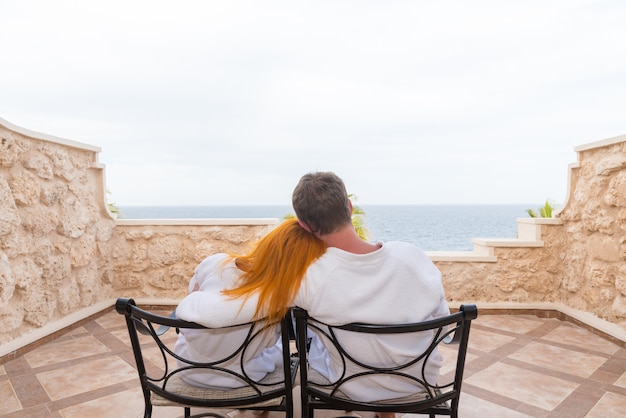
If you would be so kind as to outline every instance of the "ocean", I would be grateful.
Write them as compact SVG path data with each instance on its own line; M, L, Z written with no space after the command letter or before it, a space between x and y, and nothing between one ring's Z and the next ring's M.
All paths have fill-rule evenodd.
M516 218L529 216L525 210L529 208L537 209L541 204L473 205L361 205L356 203L365 213L365 224L370 231L371 241L390 241L394 240L411 242L426 251L472 251L471 238L516 238L517 234ZM190 218L275 218L282 219L285 215L294 213L291 206L270 205L266 206L132 206L120 207L123 219L167 219Z

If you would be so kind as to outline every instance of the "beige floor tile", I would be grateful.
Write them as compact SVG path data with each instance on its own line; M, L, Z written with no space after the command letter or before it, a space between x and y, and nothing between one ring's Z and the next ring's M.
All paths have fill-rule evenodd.
M58 411L63 418L106 417L104 416L116 417L138 417L142 415L144 410L144 404L141 390L139 388L103 397L69 407Z
M440 370L440 374L443 375L454 370L456 367L456 357L458 352L456 349L447 347L444 344L439 350L443 357L443 362L442 366ZM479 356L469 353L466 356L466 364Z
M64 418L105 417L123 417L136 418L143 417L144 413L144 405L142 393L138 385L137 389L133 389L96 399L69 407L59 411L60 415ZM155 418L176 418L183 416L183 408L159 407L154 407L152 416Z
M523 316L490 315L484 315L479 317L475 320L477 325L478 324L501 330L512 332L519 334L524 334L544 324L540 319ZM472 329L472 336L474 331Z
M184 418L184 409L181 407L172 407L166 406L168 407L154 407L152 415L152 418ZM197 409L191 408L191 415L198 414ZM137 418L143 418L143 413L137 416Z
M0 382L0 399L2 400L0 403L0 415L2 415L21 410L22 406L17 397L10 382L9 381Z
M41 367L39 366L49 365L65 361L72 360L91 355L103 353L110 351L108 347L91 335L64 340L47 344L25 354L24 357L32 368Z
M85 335L89 333L89 331L83 327L78 327L76 328L71 330L64 334L63 333L64 338L66 336L74 336Z
M162 370L164 370L164 360L161 352L159 348L155 346L156 347L149 348L142 350L144 361L148 361L150 362ZM175 361L172 357L168 355L168 359L167 360L171 368Z
M122 329L111 330L110 333L130 347L131 345L129 334L126 327ZM173 344L177 340L178 336L172 328L165 333L161 337L164 342ZM150 335L139 334L139 338L140 344L147 344L153 342L154 340Z
M119 329L110 331L110 334L114 336L123 342L130 347L131 345L128 330L125 328L121 329Z
M622 418L626 417L626 396L623 396L609 392L607 392L596 404L584 418Z
M108 330L115 329L122 327L126 328L126 323L125 316L120 314L115 311L112 311L94 320L101 326L101 327ZM170 315L171 311L163 311L159 310L157 311L149 311L152 313L166 317Z
M563 325L558 327L550 333L541 338L543 339L564 344L572 345L585 350L594 351L609 354L614 354L619 350L619 346L599 336L594 334L588 330L570 325Z
M467 394L462 394L459 406L459 416L466 418L485 418L489 417L506 418L530 418L530 416L490 402Z
M102 328L107 329L116 328L120 327L125 326L126 322L125 321L125 317L115 311L113 311L101 316L94 321L99 324Z
M495 364L465 379L464 382L512 399L526 403L549 411L553 409L559 404L577 388L578 384L502 363Z
M617 386L621 387L626 388L626 373L624 373L618 378L614 384Z
M475 367L466 376L464 386L475 395L487 391L484 399L464 393L461 398L460 413L463 418L529 418L522 411L535 417L547 417L555 408L562 410L569 405L569 411L581 399L577 384L528 369L520 364L516 366L497 361L496 352L508 357L550 372L556 371L587 377L610 357L613 362L622 357L617 346L586 330L569 323L531 316L483 315L476 320L477 327L473 326L467 362L478 361L475 366L486 367L483 371ZM25 407L34 414L49 413L62 398L72 397L62 403L65 407L58 416L68 418L79 416L96 417L105 416L142 417L144 406L136 371L92 335L93 330L100 333L101 327L127 345L128 351L123 354L126 359L132 354L123 316L111 310L90 324L77 328L50 342L26 354L23 359L0 366L0 417ZM588 418L626 417L626 397L608 391L589 413ZM595 374L604 378L606 388L626 388L626 372L615 381L615 374L604 370ZM183 417L183 408L155 407L153 417L158 418ZM441 374L448 374L452 369L452 360L457 348L444 346L441 350L444 358ZM160 363L160 354L156 348L146 348L147 360L154 363ZM39 388L41 400L29 406L28 395L35 386ZM319 411L319 418L329 418L345 415L342 411ZM258 418L253 413L230 411L230 418ZM501 396L509 398L508 408L494 403ZM530 332L542 326L553 331L543 337L541 332ZM268 418L285 418L283 413L271 413ZM33 376L29 365L35 368L43 366L39 373ZM151 342L151 338L143 335L139 337L143 344ZM299 398L297 393L295 415L299 416ZM95 398L100 394L109 394L115 390L121 390L117 394ZM362 413L363 418L374 418L374 413ZM98 361L83 357L97 354ZM520 335L519 345L515 335L509 336L508 332ZM165 337L174 342L177 334ZM557 346L572 346L569 350ZM124 382L124 386L110 387ZM40 382L48 395L40 389ZM105 391L95 391L106 386ZM403 418L414 418L408 414Z
M525 362L533 365L545 367L554 370L586 378L590 376L601 366L606 362L606 358L570 350L541 343L532 342L509 356L510 358Z
M163 356L161 351L154 342L152 347L144 348L142 349L142 353L145 361L149 361L156 366L164 370L164 361ZM165 338L163 342L167 345L167 347L173 350L177 337L173 332L174 338L169 337ZM171 356L167 354L167 360L170 367L174 364L176 360Z
M117 384L131 380L136 379L139 386L138 377L136 371L124 361L118 357L109 357L111 358L100 359L46 372L38 373L36 376L52 400L56 400L93 390Z
M486 352L490 352L514 340L516 338L480 329L475 328L471 330L469 345L470 347L476 349Z
M261 411L243 410L231 410L229 411L224 409L220 410L212 409L192 408L191 413L197 413L204 412L215 411L230 418L285 418L285 413L283 412L270 411L266 414L261 415ZM357 413L354 412L341 415L358 418L362 416ZM322 418L325 411L319 410L315 412L316 417ZM295 408L294 410L294 416L295 414Z

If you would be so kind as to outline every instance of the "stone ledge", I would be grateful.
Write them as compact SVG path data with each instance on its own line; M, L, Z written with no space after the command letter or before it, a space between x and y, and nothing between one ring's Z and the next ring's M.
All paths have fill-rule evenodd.
M574 323L626 349L626 330L618 325L610 322L598 317L591 313L572 308L561 303L551 302L522 303L506 302L467 302L449 301L448 304L451 308L457 309L461 304L465 303L476 304L479 310L479 317L481 314L529 314L541 317L543 316L552 317ZM554 315L549 314L554 311Z
M187 218L183 219L116 219L115 222L116 226L143 226L170 225L203 225L212 226L235 225L239 226L258 225L266 225L271 226L276 224L280 221L276 218Z
M430 257L431 261L436 262L486 262L493 263L497 262L497 256L481 254L471 251L426 251L426 254Z
M472 241L473 244L485 247L522 247L526 248L543 247L545 242L541 240L525 240L506 238L473 238Z
M556 218L516 218L516 222L518 223L540 225L562 225L563 223L562 219Z
M99 147L79 142L50 135L29 130L13 124L2 118L0 118L0 125L12 131L33 139L56 143L70 147L99 153L101 152L101 148Z
M626 141L626 135L619 135L621 136L616 136L593 142L581 145L574 147L574 152L581 152L593 149L607 146L620 143Z
M171 298L145 298L139 297L137 298L132 298L138 306L142 307L142 309L146 309L146 307L157 307L166 309L171 307L172 308L178 305L178 304L182 298L173 299Z

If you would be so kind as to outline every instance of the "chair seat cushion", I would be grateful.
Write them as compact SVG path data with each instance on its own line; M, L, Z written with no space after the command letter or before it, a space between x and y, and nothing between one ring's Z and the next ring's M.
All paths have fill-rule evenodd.
M187 383L182 379L179 373L175 373L167 382L165 389L173 394L196 399L226 400L230 400L250 397L259 395L251 386L229 389L218 389L194 386ZM266 393L284 387L283 382L284 377L282 369L278 368L259 382L258 390L262 393ZM180 406L185 404L167 399L151 391L151 401L154 406ZM251 406L271 406L280 405L283 399L281 397L262 402L249 405Z
M425 400L431 398L427 391L421 391L409 396L375 401L367 403L373 404L388 405L392 404L397 405L409 404ZM335 386L331 384L329 380L314 369L310 368L308 370L308 381L315 385L316 389L330 396ZM339 390L338 390L333 393L333 398L342 399L348 401L354 401L354 400ZM441 404L437 405L437 408L450 408L445 401ZM435 391L436 395L440 395L441 391L437 389Z

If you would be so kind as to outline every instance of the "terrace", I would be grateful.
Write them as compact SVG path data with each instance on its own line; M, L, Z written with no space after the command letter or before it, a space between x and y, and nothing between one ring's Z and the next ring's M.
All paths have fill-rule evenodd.
M274 226L276 219L114 220L105 205L104 168L98 161L99 148L25 130L0 119L0 317L3 325L0 331L0 415L9 417L142 416L143 406L123 318L111 311L116 296L134 297L140 305L172 307L183 297L194 267L208 254L227 250L236 251ZM518 237L507 239L474 238L474 251L428 253L441 272L450 307L476 302L480 311L472 332L461 407L463 417L624 417L626 408L626 211L626 135L577 147L578 161L570 166L569 199L554 219L518 219ZM157 407L157 416L180 416L182 410Z
M585 327L554 318L539 317L531 314L480 314L472 328L461 403L460 416L467 418L525 418L588 417L605 418L626 416L626 349L596 334ZM8 418L27 417L143 417L143 400L127 333L124 317L109 309L95 318L0 366L0 415ZM182 417L182 408L155 407L154 417ZM250 412L230 411L229 415L234 418L245 415L252 416ZM328 417L342 415L346 413L330 411L320 414ZM278 417L284 414L269 413Z

